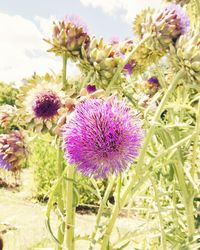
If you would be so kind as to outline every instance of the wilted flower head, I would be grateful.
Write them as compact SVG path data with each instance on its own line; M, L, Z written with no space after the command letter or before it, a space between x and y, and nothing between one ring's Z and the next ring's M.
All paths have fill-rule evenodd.
M52 90L47 90L47 91L39 93L40 94L36 95L35 100L33 100L32 108L35 116L36 118L49 119L56 115L58 111L61 106L61 101L57 94L51 91Z
M0 106L0 126L4 128L4 129L8 129L6 128L10 127L11 123L13 119L16 114L16 110L13 106L5 104L5 105Z
M65 94L62 90L62 85L57 82L40 81L35 84L30 84L24 92L22 91L22 95L21 99L24 110L24 115L26 116L25 120L29 123L27 124L32 123L34 130L39 131L43 130L43 126L49 129L55 124L58 118L58 113L64 102Z
M7 134L1 134L0 137L0 159L5 168L9 169L14 172L21 169L21 163L25 160L27 153L27 149L25 145L24 138L23 134L19 131L12 131L11 133Z
M78 104L73 114L65 126L63 130L64 148L66 157L70 164L77 164L77 169L85 175L89 176L93 176L96 178L102 178L107 177L110 172L116 173L121 172L127 168L129 164L133 162L138 153L139 148L141 145L142 135L142 131L138 122L138 119L136 119L124 102L120 102L115 97L107 100L97 99L89 99L82 103Z
M80 58L82 44L83 45L86 41L86 44L90 39L88 35L87 28L85 24L80 18L79 16L75 15L66 15L61 22L54 22L53 31L51 40L45 40L47 39L44 40L54 46L49 50L49 52L53 52L57 54L61 54L66 53L69 58L76 60L79 56Z

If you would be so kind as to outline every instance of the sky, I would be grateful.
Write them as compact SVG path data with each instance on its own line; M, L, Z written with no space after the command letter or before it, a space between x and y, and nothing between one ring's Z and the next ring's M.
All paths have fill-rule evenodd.
M102 37L107 41L112 37L118 37L122 40L132 36L131 24L135 16L142 9L148 6L157 8L161 7L161 0L55 0L36 0L32 1L24 0L0 0L0 80L9 83L14 83L21 86L23 78L30 77L34 72L41 74L52 71L58 73L61 69L61 59L46 51L50 46L44 42L42 38L47 38L51 36L52 20L60 20L67 14L78 14L88 26L89 33L98 37ZM69 62L68 69L68 75L75 75L77 71L73 64Z

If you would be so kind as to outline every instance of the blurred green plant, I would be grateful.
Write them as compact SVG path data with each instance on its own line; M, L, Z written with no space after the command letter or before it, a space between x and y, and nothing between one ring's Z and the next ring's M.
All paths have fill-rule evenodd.
M46 134L47 135L42 135L36 139L33 140L30 145L31 153L29 160L29 164L34 170L34 180L35 188L34 197L41 201L46 201L48 198L49 191L56 179L57 164L56 159L57 161L57 151L53 141L52 144L52 139L50 135ZM78 173L76 175L76 187L79 193L78 198L79 208L85 207L83 209L92 208L98 205L99 201L98 194L102 195L105 189L106 185L106 181L100 181L91 183L91 179L83 176ZM63 164L65 164L64 157L63 159Z
M18 89L11 85L5 84L7 83L0 82L0 105L7 104L14 106L15 105L16 97L18 93Z

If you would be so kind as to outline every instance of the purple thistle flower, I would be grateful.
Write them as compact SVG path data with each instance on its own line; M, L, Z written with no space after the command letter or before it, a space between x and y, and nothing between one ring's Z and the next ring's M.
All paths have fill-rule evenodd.
M118 43L120 42L119 38L114 36L113 38L112 36L109 40L109 44L114 45L120 44Z
M53 92L49 90L45 92L43 92L37 95L32 106L32 109L36 118L49 119L53 118L54 115L56 115L58 110L61 106L61 102L59 97Z
M80 27L78 28L82 27L83 31L86 33L88 33L88 29L86 23L85 25L84 21L80 18L81 17L75 14L70 14L66 15L63 19L63 20L65 24L70 23L77 27Z
M89 94L95 92L96 91L96 87L97 86L93 85L88 84L86 87L86 89Z
M96 178L102 178L107 177L110 172L114 172L116 174L126 169L129 163L132 163L138 153L143 135L142 130L139 125L138 121L131 112L131 110L126 106L125 102L121 102L114 98L108 100L96 99L90 99L77 105L75 110L71 117L63 129L63 138L64 140L63 145L66 158L70 164L77 164L77 169L85 175L88 176L92 176Z
M180 21L178 22L177 23L177 31L180 30L181 34L182 34L186 33L189 29L190 23L189 19L186 13L181 6L178 5L174 3L172 3L168 5L165 10L169 11L170 12L174 13L174 20L177 19Z
M0 154L0 168L10 170L8 169L12 169L12 165L8 162L6 160L5 161L3 156L4 155Z
M158 80L157 77L153 76L152 77L148 79L148 82L156 87L159 87L160 85Z
M135 61L133 60L132 60L131 61L127 63L124 67L124 69L130 76L132 73L135 65Z

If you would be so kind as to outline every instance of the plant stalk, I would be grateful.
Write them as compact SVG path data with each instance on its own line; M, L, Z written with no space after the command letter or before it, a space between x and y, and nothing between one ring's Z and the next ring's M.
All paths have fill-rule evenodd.
M122 71L124 67L129 61L133 56L138 49L148 40L150 39L150 36L148 36L141 40L141 41L129 54L125 59L121 65L119 65L116 71L107 88L105 94L108 95L109 95L111 89L113 85L119 76Z
M57 175L59 179L62 176L63 172L62 156L61 145L61 141L58 137L57 145L58 143L57 152ZM63 181L62 181L58 189L58 199L57 203L58 209L62 212L60 213L64 214L64 203L62 195ZM59 219L59 224L57 236L58 240L62 246L64 239L64 234L65 224L62 219ZM61 246L59 244L57 247L57 250L62 250Z
M70 165L68 165L67 168L67 188L66 193L67 197L66 202L66 221L65 225L66 237L66 245L68 249L69 250L73 250L75 249L74 234L74 229L75 211L74 204L73 193L74 187L73 189L74 181L74 166Z
M153 118L153 122L145 138L142 149L140 153L138 161L136 165L136 173L130 180L124 188L124 191L122 195L121 202L121 206L122 208L124 204L123 204L132 188L134 184L141 175L140 174L140 170L144 162L144 160L147 150L149 144L154 133L155 128L155 124L160 118L160 116L167 101L170 96L173 92L177 85L179 81L179 80L183 78L185 74L184 70L180 70L177 74L172 83L168 88L157 109L155 114ZM103 250L107 249L109 241L110 236L114 225L120 210L118 206L119 205L115 205L106 229L105 236L104 234L101 250ZM144 181L144 177L143 179L138 183L142 183Z
M65 53L63 55L63 68L62 75L63 87L66 91L68 83L67 82L67 57Z
M96 222L95 229L92 234L91 239L91 243L89 249L90 250L94 249L96 241L95 242L95 237L97 233L99 226L102 215L107 202L110 194L112 190L113 186L115 182L115 178L111 178L104 194L104 196L101 202L98 212L96 219Z

